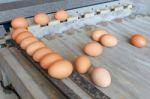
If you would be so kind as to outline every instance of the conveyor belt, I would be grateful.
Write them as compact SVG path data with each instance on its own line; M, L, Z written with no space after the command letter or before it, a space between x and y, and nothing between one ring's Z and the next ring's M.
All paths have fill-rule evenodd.
M29 59L28 61L41 72L50 83L49 84L53 83L54 86L65 96L69 98L86 98L84 99L98 98L100 97L104 99L108 98L107 96L113 99L148 99L150 96L149 92L150 86L150 77L146 75L150 75L149 68L150 70L150 59L149 61L150 55L150 43L144 48L140 49L133 46L128 42L131 35L136 33L140 33L144 35L149 39L150 34L148 33L150 29L149 27L150 23L150 16L133 16L122 19L116 19L112 21L105 22L99 23L96 25L87 25L81 28L77 29L70 29L61 34L55 34L46 36L41 39L47 46L51 48L55 51L59 53L67 59L73 62L77 55L84 54L82 49L86 43L92 41L90 37L90 32L98 28L102 28L106 30L111 34L115 35L119 39L119 43L116 47L110 48L104 48L104 51L102 55L98 57L90 57L92 62L92 66L101 66L106 68L110 73L112 77L112 85L106 88L101 88L94 85L90 80L88 75L79 75L78 73L74 73L73 75L66 79L62 80L56 80L51 78L47 75L47 71L41 69L39 65L35 63L32 59L19 49L11 50L15 47L10 47L11 54L4 50L0 52L2 56L6 60L8 57L7 63L10 64L7 66L1 66L7 70L11 64L9 60L16 60L12 65L18 61L21 65L19 68L24 65L32 65L27 64L25 59ZM34 79L41 79L40 77L34 76L36 74L35 71L38 72L37 70L32 70L29 72L35 83L37 83L39 88L41 89L41 93L46 92L43 90L47 90L46 94L50 92L47 88L42 87L40 83L46 86L50 86L47 83L46 85L43 77L43 82L39 80ZM12 68L13 73L17 73L13 66L9 68L9 72ZM26 58L21 58L21 53L24 54ZM13 59L11 52L17 59ZM2 62L0 65L4 64L6 62ZM37 95L33 92L35 96L39 96ZM58 86L57 83L61 83ZM31 69L31 68L27 70L29 71ZM14 86L16 84L13 82ZM32 92L31 90L28 92ZM25 66L26 68L29 67ZM62 85L64 86L59 86ZM21 89L16 89L19 90Z
M20 48L14 41L11 40L11 42L13 42L13 46L14 44L16 48L17 47L28 60L43 74L46 78L51 83L63 93L66 98L71 99L90 98L99 99L99 98L102 99L111 99L95 87L92 83L87 80L88 79L81 76L81 75L75 72L70 76L68 80L66 79L62 80L58 80L50 77L47 72L46 70L42 69L40 65L34 61L31 57L27 55L25 51L21 49ZM82 90L84 90L87 94L84 96L83 92L81 92L83 91L78 90L78 94L76 94L75 90L77 88L75 88L76 86L73 85L73 82L72 84L70 87L66 84L69 84L66 82L72 82L69 80L71 80L78 85L79 88L80 86ZM74 88L74 90L71 90L71 86ZM83 94L80 96L79 92L80 94L80 92ZM88 96L89 94L89 97Z
M150 21L150 17L148 16L138 16L136 17L131 17L123 19L120 19L108 22L100 23L96 26L92 25L88 25L77 30L78 29L71 29L62 34L57 34L52 36L50 35L44 36L46 37L41 40L43 41L51 48L62 55L67 59L71 61L74 61L76 56L82 54L84 54L82 50L85 44L91 41L90 36L90 32L95 29L97 28L101 28L106 29L109 33L114 35L119 39L119 43L116 47L112 48L104 48L104 51L102 55L98 57L93 58L91 57L92 62L93 66L100 66L104 67L110 71L112 78L112 82L111 86L107 88L103 88L97 87L98 89L102 90L105 94L109 96L113 99L146 99L150 97L149 91L150 87L150 75L150 71L149 73L150 67L150 59L149 61L150 55L150 43L148 44L146 48L139 49L131 45L130 45L128 41L131 36L132 35L136 33L140 33L144 35L149 39L150 39L150 33L149 35L150 27L149 29ZM84 75L82 75L86 78L88 78L88 76Z

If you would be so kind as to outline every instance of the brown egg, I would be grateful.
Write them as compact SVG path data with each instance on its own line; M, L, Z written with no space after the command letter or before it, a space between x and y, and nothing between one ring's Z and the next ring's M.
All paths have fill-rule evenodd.
M18 44L22 43L20 42L26 38L33 36L31 32L25 31L27 32L23 32L19 34L16 38L16 43Z
M103 30L97 30L93 31L91 36L94 41L99 41L101 37L105 34L107 34L107 31Z
M87 55L92 56L98 56L102 54L103 50L103 48L99 43L95 42L91 42L87 44L86 44L84 48L84 51Z
M66 78L72 74L73 70L73 66L69 61L65 60L62 60L58 61L51 65L48 70L48 74L52 77L58 79L62 79Z
M40 62L43 57L48 54L52 53L52 50L50 48L44 47L42 48L41 48L35 51L32 57L36 62Z
M100 40L100 42L103 46L108 47L113 47L117 45L118 41L116 37L112 35L108 34L106 34L102 36Z
M136 34L132 36L130 40L131 44L139 48L142 48L146 46L147 44L147 40L143 35L139 34Z
M14 41L18 35L23 32L27 31L27 29L23 28L18 28L14 30L13 31L11 35L11 37Z
M67 12L68 11L60 10L56 12L54 16L55 16L55 19L62 21L68 20L67 19L69 16Z
M14 29L19 28L27 28L28 26L28 21L23 17L17 17L13 19L12 18L11 25Z
M75 62L75 67L77 71L78 72L82 74L86 73L90 67L91 66L91 62L89 58L87 56L81 55L83 56L78 56Z
M62 59L63 59L63 57L56 53L51 53L46 55L41 59L40 64L43 69L48 69L53 63Z
M20 47L25 50L28 46L34 42L38 41L39 40L35 37L33 36L29 36L31 37L28 37L22 40L20 44Z
M34 52L40 48L45 47L45 44L39 41L35 41L37 42L34 42L27 47L26 50L27 54L31 56L32 56Z
M47 25L50 20L48 15L46 13L40 12L42 13L37 13L34 17L34 21L36 24L43 25Z
M111 77L109 73L106 69L99 67L96 68L95 67L91 74L91 78L94 83L98 86L103 87L108 87L111 83Z

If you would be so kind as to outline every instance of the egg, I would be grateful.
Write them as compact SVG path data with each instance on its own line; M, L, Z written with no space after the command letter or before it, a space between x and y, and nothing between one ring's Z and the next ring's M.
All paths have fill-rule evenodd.
M14 41L18 35L23 32L26 32L28 30L24 28L18 28L14 30L13 31L11 35L11 37Z
M72 74L73 70L73 65L71 64L72 63L66 60L61 60L59 61L58 61L54 63L50 66L48 70L48 74L52 77L58 79L64 79L68 77Z
M21 48L25 50L28 46L34 42L38 41L38 39L37 38L33 36L30 36L26 38L21 41L20 46Z
M12 18L11 25L14 29L19 28L27 28L28 26L28 21L23 17L17 17L13 19Z
M45 47L45 44L39 41L35 41L37 42L34 42L27 47L26 50L27 54L31 56L32 56L34 52L40 48Z
M142 48L146 46L147 44L147 40L143 35L139 34L136 34L132 36L130 40L130 43L135 46L139 48Z
M111 83L111 78L110 74L106 69L99 67L95 68L94 68L91 74L91 78L95 85L96 84L97 86L104 87L108 87Z
M102 36L100 40L100 42L103 46L108 47L113 47L117 45L118 41L116 37L112 35L108 34L106 34Z
M19 34L16 38L16 43L18 44L22 43L20 42L26 38L33 36L31 32L25 31L27 32L23 32Z
M41 60L44 56L53 52L50 48L44 47L42 48L41 48L37 50L34 52L32 57L36 62L40 62Z
M91 42L87 44L86 44L84 48L84 51L87 55L95 57L96 56L98 56L102 54L103 50L103 48L99 43L95 42Z
M63 21L67 20L67 19L69 16L67 12L68 11L61 10L57 11L54 15L55 19L58 20Z
M77 71L78 72L82 74L86 73L90 67L91 66L91 62L89 58L87 56L83 55L82 56L78 56L75 61L75 67Z
M50 20L48 15L46 13L40 12L41 13L37 13L34 17L34 21L36 24L43 25L47 25Z
M53 63L62 59L63 59L63 57L56 53L51 53L46 55L45 55L40 62L41 67L44 69L48 69Z
M98 42L103 35L108 33L106 32L108 31L98 29L98 30L93 31L91 36L93 40Z

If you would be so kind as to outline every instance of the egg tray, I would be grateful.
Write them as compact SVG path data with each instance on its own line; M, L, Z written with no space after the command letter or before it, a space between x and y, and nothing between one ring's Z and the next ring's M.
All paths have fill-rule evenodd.
M12 44L8 44L12 47L13 46L17 48L36 68L38 70L44 75L44 77L58 89L59 89L59 91L63 93L66 98L71 99L81 99L80 96L79 96L76 94L67 86L60 80L58 80L49 76L47 72L47 70L42 69L40 65L31 58L33 57L30 57L30 56L26 54L26 52L19 47L15 42L16 41L10 40L8 41ZM109 97L102 92L98 89L90 82L84 77L78 73L74 71L70 77L69 78L75 83L83 90L94 99L110 99L110 97Z

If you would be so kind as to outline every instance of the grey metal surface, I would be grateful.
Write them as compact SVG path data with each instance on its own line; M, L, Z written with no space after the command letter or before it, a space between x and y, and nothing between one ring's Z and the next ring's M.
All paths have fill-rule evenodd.
M11 83L22 98L23 99L60 99L61 96L61 99L64 99L64 96L52 85L36 70L32 64L28 62L28 60L19 53L18 54L17 49L13 48L7 49L9 48L1 48L0 51L0 66L1 70L3 70L6 74L6 75Z
M106 22L100 23L96 25L88 25L81 28L77 30L78 29L70 29L64 33L60 34L50 35L44 36L46 37L41 40L43 41L51 48L62 55L67 59L73 62L74 62L76 56L79 55L84 54L82 50L85 44L91 41L90 34L91 31L98 28L106 29L109 33L114 35L118 38L119 42L119 43L116 47L112 48L104 48L104 51L102 55L94 58L90 56L92 63L93 66L100 66L104 67L109 70L112 77L112 84L108 88L104 88L96 87L98 88L113 99L148 99L150 96L150 91L149 93L150 87L150 71L149 73L150 67L150 62L149 58L150 58L149 50L150 42L145 48L141 49L137 48L128 43L130 36L136 33L140 33L144 35L149 39L150 39L150 33L149 35L150 27L149 29L150 21L150 17L146 16L142 17L143 16L135 17L137 18L131 17L123 19L117 19L113 21ZM84 76L88 78L89 77L84 75Z
M57 11L59 9L69 9L81 7L97 4L113 1L115 0L23 0L25 1L20 1L9 3L4 4L0 4L0 23L2 23L10 21L13 17L20 16L30 17L35 15L38 12L43 11L47 13L49 13Z

